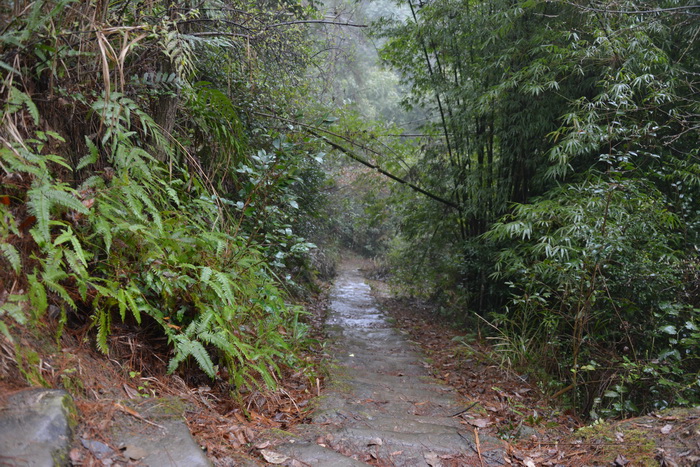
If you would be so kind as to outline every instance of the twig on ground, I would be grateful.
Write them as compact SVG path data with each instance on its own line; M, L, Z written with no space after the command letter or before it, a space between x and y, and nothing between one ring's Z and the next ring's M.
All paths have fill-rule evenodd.
M451 416L451 417L455 417L463 414L467 412L471 409L478 404L478 402L474 402L471 404L466 408L452 415Z
M480 441L478 432L478 428L475 427L473 428L474 432L475 442L477 454L480 462L481 467L484 467L484 464L480 448Z
M115 403L114 406L122 412L132 416L146 423L157 427L167 431L166 427L150 421L144 417L134 410L127 407L119 403Z

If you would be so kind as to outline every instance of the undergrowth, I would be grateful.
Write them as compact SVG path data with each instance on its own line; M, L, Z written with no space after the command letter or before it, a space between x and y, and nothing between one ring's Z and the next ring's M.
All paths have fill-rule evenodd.
M0 332L11 342L10 321L37 326L51 306L58 310L59 330L72 322L88 322L94 332L96 347L105 354L110 352L108 336L117 322L154 329L168 340L171 350L169 373L196 367L210 378L223 377L237 388L265 385L274 388L283 366L305 366L298 356L308 340L303 308L289 304L287 295L269 259L305 254L311 245L292 235L284 210L270 200L284 199L288 211L296 204L286 187L295 169L292 162L280 163L277 150L260 160L264 150L249 148L232 97L197 79L199 75L194 47L213 47L180 32L175 22L193 18L186 15L170 20L155 6L148 17L138 18L139 10L100 9L95 2L35 1L14 17L8 6L0 8L4 26L0 41L2 124L0 128L0 265ZM250 206L265 213L266 225L281 227L290 244L271 249L269 237L257 235L260 226L247 227ZM79 39L64 31L68 27L86 31ZM111 26L110 22L129 17L132 24ZM168 115L181 115L177 121L162 116L164 104ZM172 71L148 72L154 67Z

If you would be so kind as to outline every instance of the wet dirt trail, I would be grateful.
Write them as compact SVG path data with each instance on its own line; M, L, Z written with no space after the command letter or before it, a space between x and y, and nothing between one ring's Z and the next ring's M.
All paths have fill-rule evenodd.
M274 451L287 457L284 463L288 465L322 465L345 466L363 465L400 466L434 466L501 465L503 461L503 444L498 440L478 433L471 426L462 424L456 415L468 407L467 403L458 399L453 389L430 378L422 356L405 335L395 329L389 319L379 310L357 265L347 264L341 271L334 285L327 322L331 353L334 358L329 387L323 392L310 424L303 426L299 437L276 447Z

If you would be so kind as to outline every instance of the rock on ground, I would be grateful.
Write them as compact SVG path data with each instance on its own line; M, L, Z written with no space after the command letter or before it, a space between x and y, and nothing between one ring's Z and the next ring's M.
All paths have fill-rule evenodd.
M69 453L72 437L72 429L76 422L76 412L71 396L63 390L28 389L9 396L6 406L0 412L0 464L37 467L48 467L69 465Z

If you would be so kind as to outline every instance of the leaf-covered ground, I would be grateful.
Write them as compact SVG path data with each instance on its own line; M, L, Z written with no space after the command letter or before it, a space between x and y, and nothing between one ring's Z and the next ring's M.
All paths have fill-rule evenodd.
M395 319L398 327L411 336L429 356L434 376L443 380L471 402L469 410L461 415L467 422L484 432L504 439L508 444L507 463L518 466L591 466L595 465L636 466L642 465L693 466L700 464L700 409L673 409L648 416L589 425L556 401L548 398L528 376L509 371L499 364L495 351L486 345L464 338L465 331L448 326L435 310L420 301L393 298L385 293L386 287L376 280L373 285L377 297L385 310Z
M6 341L0 342L0 403L6 396L31 384L66 388L76 399L81 418L71 458L75 465L103 465L92 452L80 444L80 437L110 443L105 428L117 423L120 417L138 417L139 401L171 397L181 398L189 427L195 438L216 465L238 465L247 461L263 461L261 453L267 446L257 440L275 430L291 431L309 419L313 399L323 388L323 374L313 379L291 370L285 372L276 391L243 391L240 400L231 400L228 386L221 380L214 382L165 375L167 352L164 343L151 340L145 332L123 327L111 336L109 359L96 351L85 334L87 328L65 329L59 343L45 337L54 335L49 321L44 331L16 330L17 342L22 348L23 361L15 362L13 347ZM427 353L433 375L446 382L470 402L460 417L480 432L501 438L507 443L507 462L515 466L596 465L697 465L700 460L700 409L677 409L637 418L590 425L545 396L527 376L508 371L498 364L494 351L483 344L464 339L464 332L443 324L434 310L420 302L389 297L382 282L373 281L375 296L401 329ZM326 303L322 295L307 305L319 343L323 340L322 328ZM321 344L306 356L320 366L324 355ZM137 411L125 411L122 400L130 400ZM116 465L127 465L127 461L118 455L113 459Z

